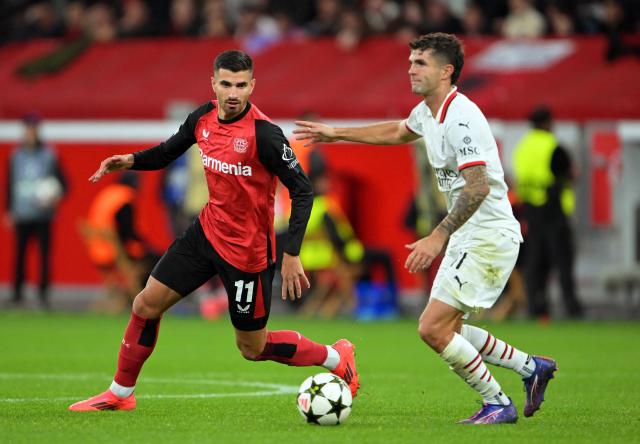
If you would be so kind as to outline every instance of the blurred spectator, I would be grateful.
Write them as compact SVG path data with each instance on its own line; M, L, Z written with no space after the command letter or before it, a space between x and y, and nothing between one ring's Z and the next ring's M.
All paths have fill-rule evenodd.
M264 14L259 6L252 4L246 4L240 10L237 25L234 36L237 40L241 42L246 51L250 53L256 53L263 50L279 40L280 37L277 25L273 18Z
M70 1L65 6L65 20L64 25L65 29L64 36L70 39L74 39L84 35L84 26L86 10L83 1Z
M574 21L570 13L567 9L562 7L561 3L557 2L551 2L547 5L546 14L548 22L548 33L550 36L563 37L567 37L573 35L575 31L575 26Z
M606 0L603 5L603 17L600 25L602 31L607 36L608 42L606 57L607 60L611 61L619 57L631 54L640 55L640 45L633 45L625 42L623 38L623 34L634 30L634 27L630 18L626 16L621 2L614 0Z
M316 0L316 17L307 25L307 30L309 34L315 37L328 36L332 36L336 35L339 29L340 16L341 12L341 3L337 0Z
M63 27L56 14L51 2L45 1L41 1L35 3L27 8L24 13L24 21L19 30L23 34L22 39L39 38L59 37L63 35Z
M108 185L97 193L90 205L87 219L81 223L80 227L87 244L89 257L99 271L104 282L106 294L105 300L100 301L93 307L97 310L117 313L129 308L133 299L141 290L153 266L158 258L146 244L136 230L136 200L139 188L139 175L135 172L129 171L121 174L116 182Z
M24 118L24 138L22 142L11 155L7 179L7 206L8 222L14 226L16 242L14 283L12 303L16 305L23 303L23 286L25 278L25 262L28 243L34 236L38 240L40 260L39 300L43 308L49 309L48 293L50 277L51 227L60 200L66 191L66 182L54 150L43 142L39 133L40 118L34 114Z
M224 0L206 0L203 8L204 20L200 33L201 36L214 38L218 37L228 37L232 35L232 28L229 21L227 8Z
M96 3L88 8L86 16L85 30L94 41L101 42L107 42L113 40L117 37L117 28L114 17L114 11L108 5L101 3Z
M525 268L525 283L528 295L530 315L545 320L550 314L547 297L549 274L552 268L557 271L567 315L571 317L582 317L583 310L576 294L574 275L574 249L570 217L575 210L575 196L571 186L574 175L570 157L567 151L559 145L552 131L552 114L547 107L539 107L532 111L530 118L533 127L520 141L514 150L513 161L516 194L524 206L524 215L527 225Z
M434 32L457 33L461 33L462 27L458 19L452 16L447 4L444 0L426 0L425 5L425 19L424 26L421 33L424 34Z
M364 3L364 12L363 14L368 28L371 32L378 33L385 33L389 31L390 25L400 16L400 8L397 3L389 0L366 0Z
M400 15L396 21L391 25L391 29L399 40L407 43L414 39L420 34L423 24L423 11L421 6L418 1L412 0L408 0L403 3Z
M307 35L304 29L296 25L289 14L283 11L274 12L273 16L278 30L279 39L290 41L298 41L306 39Z
M169 34L177 36L197 36L199 27L195 0L172 0L170 5L169 18ZM205 3L204 14L205 20L208 16L209 12Z
M486 35L490 33L490 30L483 11L478 4L472 2L467 5L462 18L462 33L467 36L474 37Z
M508 38L537 38L543 36L545 32L545 22L544 17L532 4L530 0L509 0L509 11L502 25L502 35Z
M171 230L175 238L179 236L186 230L193 220L184 212L184 203L187 193L189 182L189 173L188 156L184 155L179 157L163 170L163 176L161 189L162 193L162 200L165 204L169 219Z
M123 12L119 22L119 26L118 35L121 37L139 37L148 36L153 34L153 27L150 20L148 8L146 4L143 0L125 0L123 3Z
M368 32L364 19L360 13L354 8L348 8L343 10L340 16L340 22L338 31L336 35L336 42L341 49L348 51L356 48L363 39L367 36Z

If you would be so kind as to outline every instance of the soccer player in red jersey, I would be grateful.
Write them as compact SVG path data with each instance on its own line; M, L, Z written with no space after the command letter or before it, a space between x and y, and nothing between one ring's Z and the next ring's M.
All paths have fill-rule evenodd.
M71 411L114 410L130 410L135 408L134 388L143 364L155 348L162 313L217 274L221 277L228 295L230 316L235 329L237 345L243 357L252 361L270 360L294 366L323 366L346 381L355 397L359 383L354 361L354 346L344 338L329 346L316 343L293 331L269 331L266 326L269 315L272 283L275 269L274 198L277 178L288 188L292 201L292 209L282 264L282 298L294 300L301 297L302 284L310 287L298 256L311 209L313 198L310 184L281 129L248 100L255 84L252 59L242 51L224 51L216 57L211 83L217 99L206 103L190 114L177 133L158 146L131 154L117 155L105 159L89 181L96 182L106 174L121 170L156 170L164 168L195 143L199 146L209 191L209 200L194 223L171 245L154 269L145 287L135 298L130 319L120 349L116 374L109 389L98 395L69 406Z

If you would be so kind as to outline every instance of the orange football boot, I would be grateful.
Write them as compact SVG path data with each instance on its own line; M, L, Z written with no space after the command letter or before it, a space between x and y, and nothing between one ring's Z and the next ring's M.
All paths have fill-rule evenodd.
M332 346L338 353L340 356L340 361L337 367L331 372L343 379L349 386L353 397L356 396L359 385L359 379L355 363L355 346L349 341L345 339L341 339L336 342Z
M106 390L105 392L85 400L77 402L69 406L68 410L73 411L88 411L111 410L132 410L136 408L136 400L133 393L126 398L119 398L110 390Z

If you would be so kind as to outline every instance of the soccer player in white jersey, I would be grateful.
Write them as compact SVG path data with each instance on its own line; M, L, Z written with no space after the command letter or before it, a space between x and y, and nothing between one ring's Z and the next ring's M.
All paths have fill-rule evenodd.
M526 393L524 416L529 417L540 408L547 385L556 369L556 361L540 356L531 356L480 328L462 323L470 313L491 307L499 297L515 264L522 238L519 226L512 213L496 144L487 121L481 111L469 98L457 91L455 84L463 68L464 55L461 43L453 34L433 33L422 36L410 43L409 70L412 92L424 98L405 120L382 123L356 128L336 128L315 122L297 121L296 138L314 143L343 140L347 141L386 145L407 143L423 137L426 142L428 156L436 175L440 191L446 195L449 213L429 235L407 246L410 251L404 266L412 273L428 268L448 242L444 259L436 277L430 299L419 321L419 336L462 378L483 397L483 406L476 414L459 422L469 424L515 423L518 418L517 410L484 363L488 363L515 370L523 379Z

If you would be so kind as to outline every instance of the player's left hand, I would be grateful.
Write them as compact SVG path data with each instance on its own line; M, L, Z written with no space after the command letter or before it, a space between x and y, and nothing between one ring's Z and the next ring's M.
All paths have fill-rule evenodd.
M447 240L446 236L436 229L428 236L410 244L404 246L411 251L405 262L405 268L411 273L415 273L421 270L427 269L442 250Z
M282 299L286 300L288 295L290 300L300 299L302 294L301 281L306 285L306 288L310 288L310 284L304 272L299 256L291 256L284 252L283 257L281 270L282 278Z

